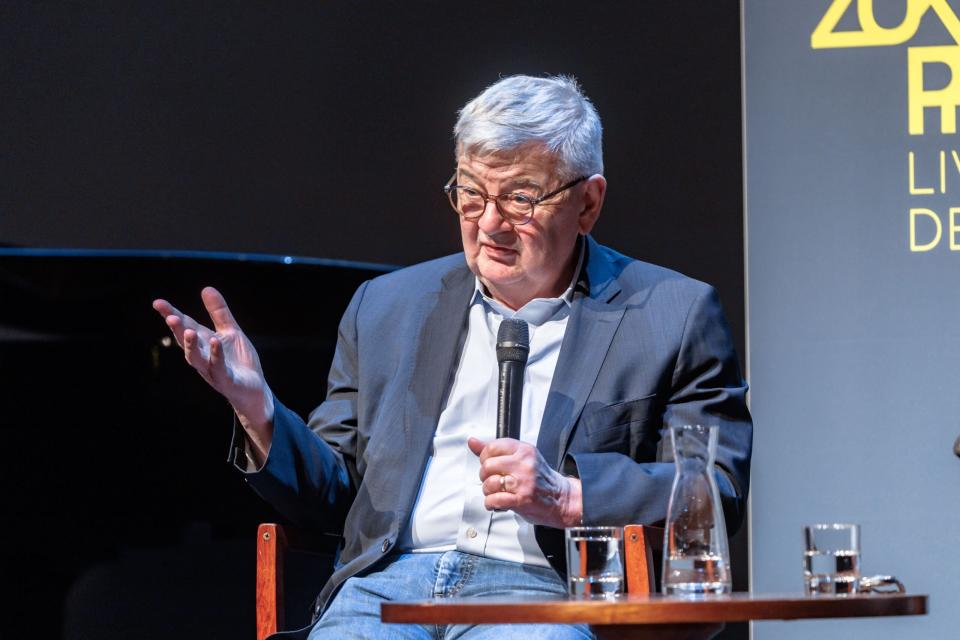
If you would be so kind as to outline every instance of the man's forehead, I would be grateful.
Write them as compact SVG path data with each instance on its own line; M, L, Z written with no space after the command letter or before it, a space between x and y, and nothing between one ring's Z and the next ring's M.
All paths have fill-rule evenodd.
M522 148L509 151L483 155L463 154L458 157L458 169L460 173L478 179L515 180L523 179L539 183L555 173L557 161L554 155L540 148Z

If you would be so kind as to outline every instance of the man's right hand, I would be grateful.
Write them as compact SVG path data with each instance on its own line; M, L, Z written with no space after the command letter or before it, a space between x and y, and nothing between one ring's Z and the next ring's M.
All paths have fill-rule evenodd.
M259 358L253 345L237 324L222 295L213 287L205 287L200 294L213 325L214 331L197 322L163 299L155 299L152 306L165 320L187 361L209 384L229 401L249 437L258 466L265 460L272 438L273 396L265 380Z

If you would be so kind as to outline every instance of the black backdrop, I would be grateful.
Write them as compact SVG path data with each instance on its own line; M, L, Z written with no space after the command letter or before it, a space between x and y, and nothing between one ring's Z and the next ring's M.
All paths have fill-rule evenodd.
M458 250L457 223L439 190L453 168L451 131L457 108L503 74L574 74L597 106L604 124L608 198L595 237L631 255L674 268L718 286L743 356L742 179L740 105L740 15L737 1L509 2L502 1L428 2L32 2L9 0L0 6L0 242L11 246L207 250L275 253L404 264ZM134 523L101 545L106 549L164 545ZM53 589L35 609L46 614L34 620L56 638L62 592ZM58 580L66 585L90 567L65 544ZM42 495L49 508L29 512L44 527L65 526L56 519L56 495ZM740 588L744 587L744 536L738 536ZM68 526L75 531L88 527L80 510ZM320 295L298 280L293 295ZM231 542L239 524L225 527L224 544ZM50 392L50 415L58 414L57 393ZM90 458L74 460L80 478ZM222 505L210 505L220 523ZM100 454L125 456L121 448ZM202 637L204 621L193 623Z

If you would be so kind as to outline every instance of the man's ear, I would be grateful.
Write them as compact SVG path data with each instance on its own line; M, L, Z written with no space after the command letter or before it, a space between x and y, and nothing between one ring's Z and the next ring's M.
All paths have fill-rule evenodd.
M595 174L586 180L583 201L583 208L579 215L579 230L581 234L585 235L589 233L597 222L604 200L607 184L606 180L603 175Z

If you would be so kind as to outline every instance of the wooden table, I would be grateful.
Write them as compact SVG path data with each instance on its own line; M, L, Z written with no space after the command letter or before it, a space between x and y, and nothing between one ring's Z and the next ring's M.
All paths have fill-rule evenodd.
M626 595L614 600L548 599L443 598L419 601L385 603L381 605L381 619L388 623L465 624L511 623L589 623L599 638L695 640L710 638L723 628L724 623L754 620L791 620L798 619L920 615L927 613L927 595L871 594L848 596L817 596L735 593L729 595L687 599L658 595Z

